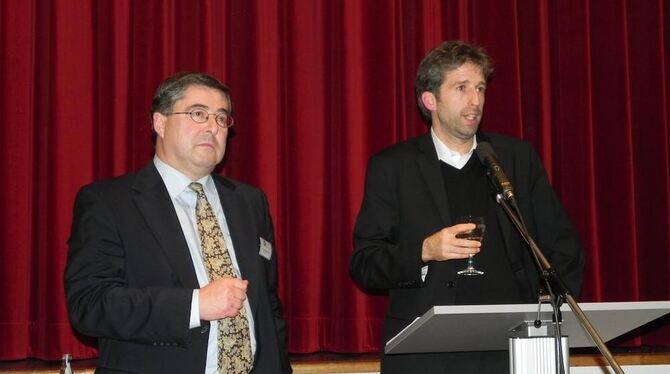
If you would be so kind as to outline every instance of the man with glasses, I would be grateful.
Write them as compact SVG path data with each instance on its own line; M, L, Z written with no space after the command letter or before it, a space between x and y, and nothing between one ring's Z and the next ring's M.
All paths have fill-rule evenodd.
M250 373L291 373L286 348L286 331L277 290L277 262L274 250L274 235L266 197L260 190L212 172L224 157L229 129L233 124L231 96L228 88L212 77L201 73L180 73L165 80L158 88L152 103L152 127L156 154L149 164L137 172L84 186L76 198L65 278L67 302L71 323L80 333L98 338L100 350L96 373Z

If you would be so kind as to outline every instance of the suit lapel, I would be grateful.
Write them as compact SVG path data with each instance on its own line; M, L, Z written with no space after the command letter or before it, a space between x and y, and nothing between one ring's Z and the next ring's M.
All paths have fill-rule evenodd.
M139 210L144 217L149 227L159 243L177 277L185 287L199 287L189 250L173 205L167 190L159 174L154 165L151 163L138 172L133 188L135 192L134 200Z
M255 234L253 218L249 216L249 209L245 204L245 200L236 193L236 189L234 185L228 181L217 176L213 176L226 219L230 235L232 239L236 258L243 279L250 280L247 292L248 299L250 303L252 311L255 315L257 309L259 290L259 280L257 264L257 260L259 244L259 239Z
M510 219L503 208L498 204L496 211L498 221L501 233L503 237L505 250L513 268L516 268L521 260L520 255L518 234ZM513 167L512 169L513 161L510 154L506 149L496 142L492 142L485 134L478 133L477 138L479 142L489 142L496 153L497 158L506 174L511 181L515 181L515 175ZM491 192L495 191L495 187L491 184Z
M446 193L446 189L439 162L430 133L417 138L418 145L420 152L417 157L417 162L433 199L439 212L444 226L448 225L451 221L448 205L448 201Z
M436 208L438 210L441 220L439 228L443 228L451 225L452 220L443 176L433 141L429 132L423 136L416 138L418 147L420 151L417 157L417 161L420 171L427 186ZM428 275L426 280L429 284L436 285L442 284L448 280L444 277L450 274L454 274L456 270L453 261L432 261L429 265ZM445 293L443 287L437 286L433 288L433 300L438 300L445 303L450 304L454 302L455 293L451 292Z

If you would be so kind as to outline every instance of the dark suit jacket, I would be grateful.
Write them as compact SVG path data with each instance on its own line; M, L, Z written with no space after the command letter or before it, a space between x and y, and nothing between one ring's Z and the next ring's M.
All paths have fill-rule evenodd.
M189 329L190 308L193 290L199 287L187 244L166 187L152 162L138 172L83 187L77 195L69 247L68 261L64 279L71 324L82 334L99 338L99 356L97 372L168 373L203 373L205 366L209 323L203 321L202 328ZM270 261L259 255L259 237L274 243L273 229L266 198L259 189L212 174L227 219L239 265L244 278L249 280L248 297L254 319L257 345L254 373L291 372L286 349L286 333L280 301L277 295L277 263L274 249Z
M429 273L425 283L421 278L421 251L423 240L441 229L452 225L448 201L439 162L431 137L428 133L388 148L372 158L368 166L364 198L356 223L354 235L354 251L351 258L350 269L352 277L363 289L388 291L390 299L385 325L385 342L414 319L435 305L455 304L455 291L447 285L430 281L431 273L438 271L454 274L458 271L452 261L428 263ZM476 140L490 142L515 189L519 206L532 234L574 294L580 291L582 270L584 261L579 238L551 187L539 158L528 143L507 136L479 133ZM528 302L537 302L539 278L529 252L502 209L497 207L498 222L503 236L506 253L518 284ZM482 294L482 302L486 303L487 295Z

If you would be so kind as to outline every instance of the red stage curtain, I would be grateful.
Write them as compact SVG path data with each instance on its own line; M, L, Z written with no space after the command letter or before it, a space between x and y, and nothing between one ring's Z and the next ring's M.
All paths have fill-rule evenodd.
M393 143L425 131L414 104L413 81L418 63L426 51L446 39L467 39L486 46L495 61L496 71L488 92L484 129L515 135L533 143L543 159L557 191L582 236L587 252L587 266L582 301L670 300L670 137L668 128L670 79L669 1L495 0L341 0L138 1L122 0L7 0L0 2L0 244L0 359L55 358L68 351L77 359L96 355L90 340L77 336L70 328L65 310L62 282L73 200L79 185L142 167L152 157L148 111L155 86L165 77L179 70L203 70L231 85L238 125L222 172L266 190L276 225L282 296L289 328L291 353L320 351L361 352L379 350L385 298L361 293L347 276L352 228L361 199L366 162L372 154ZM654 332L643 332L622 343L634 345L670 345L670 330L667 318Z

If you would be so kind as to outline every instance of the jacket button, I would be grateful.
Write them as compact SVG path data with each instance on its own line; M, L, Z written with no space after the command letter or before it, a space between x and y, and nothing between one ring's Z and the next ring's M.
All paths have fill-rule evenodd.
M455 283L452 281L448 281L447 284L447 288L453 288L455 287Z

